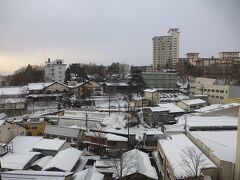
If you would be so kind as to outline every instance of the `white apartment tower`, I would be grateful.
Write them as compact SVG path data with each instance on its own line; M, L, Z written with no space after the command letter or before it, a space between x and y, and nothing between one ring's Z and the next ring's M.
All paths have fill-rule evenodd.
M162 68L175 68L177 61L178 63L179 53L179 33L178 28L170 28L168 32L168 36L156 36L152 38L153 44L153 70L156 71L160 70Z
M45 74L45 81L48 82L57 82L64 83L66 67L66 64L64 64L64 60L60 59L57 59L53 61L49 60L51 59L49 57L48 59L45 63L45 68L44 66Z

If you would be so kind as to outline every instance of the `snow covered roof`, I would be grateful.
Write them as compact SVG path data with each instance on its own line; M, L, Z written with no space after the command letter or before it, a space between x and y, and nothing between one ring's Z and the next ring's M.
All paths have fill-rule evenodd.
M83 153L82 151L76 149L71 147L71 148L66 149L59 152L52 158L42 170L44 171L47 170L51 170L53 168L60 169L58 170L65 171L71 171L78 161L80 157Z
M34 152L29 152L27 153L9 153L5 155L0 159L1 163L1 168L10 169L24 169L25 167L35 156L40 155L40 153Z
M165 103L161 104L158 104L159 107L168 109L169 111L169 113L184 113L185 111L179 107L174 103Z
M187 105L192 105L203 104L207 102L201 99L189 99L191 100L186 100L180 101L183 103Z
M26 179L43 180L63 180L67 179L64 177L70 176L74 173L70 172L64 172L46 171L38 171L20 170L16 170L14 171L10 171L2 172L1 174L2 180L6 180L13 179L11 180L17 179L15 180L22 179Z
M41 83L28 83L28 90L41 90L50 85L54 83L53 82L49 83L39 82Z
M186 115L187 124L187 125L189 128L194 127L222 127L226 126L227 127L232 126L236 126L237 128L238 119L237 117L229 116L204 116L194 115L188 114L190 115ZM178 123L175 125L184 125L185 123L184 117L185 115L182 116L178 118Z
M70 137L78 138L80 130L79 128L64 127L53 125L48 125L50 126L46 126L44 132L46 134L50 134L63 136Z
M187 147L188 148L193 148L194 152L196 152L198 154L202 154L202 152L190 141L188 137L183 134L179 134L177 135L172 135L171 138L167 139L163 139L159 140L159 142L174 173L177 179L182 179L188 177L189 177L189 172L186 172L186 168L183 163L183 158L185 158L186 159L188 157L184 157L184 155L183 151L185 151ZM216 165L203 154L202 158L204 161L204 162L200 164L200 169L205 168L216 167ZM191 166L193 166L193 164L188 164Z
M98 172L97 172L95 168L90 168L92 169L86 169L82 171L75 173L72 178L74 179L72 180L102 180L104 179L104 175Z
M157 172L156 174L156 170L151 164L150 159L147 153L141 151L136 149L134 149L123 153L123 160L126 164L127 162L126 166L124 166L123 172L127 172L126 173L123 177L128 176L132 174L138 173L152 179L158 179Z
M0 96L3 95L10 95L8 96L13 95L19 95L24 94L24 90L23 92L24 87L19 87L13 86L15 87L0 87Z
M40 141L36 143L33 147L33 149L47 150L58 151L66 142L66 140L54 139L41 139Z
M159 91L156 89L145 89L144 92L146 92L153 93Z
M165 107L161 107L157 106L159 107L147 107L153 112L157 112L168 111L170 110Z
M6 119L2 119L1 121L0 119L0 126L1 126L5 123L3 122L7 122Z
M112 134L108 133L110 134L106 134L107 141L118 141L127 142L128 140L129 139L125 137Z
M42 168L54 157L50 156L45 156L35 161L31 166L31 167L36 166L40 166L38 167Z
M4 119L5 117L6 119L6 114L4 113L0 113L0 120Z
M159 129L150 129L146 131L146 134L149 135L156 135L165 134Z
M16 136L9 144L10 147L12 143L13 145L13 153L23 153L30 152L37 143L42 139L43 139L43 137L33 136Z
M108 86L126 86L124 87L130 86L126 83L122 83L124 82L120 83L105 83L107 87Z
M198 139L203 143L209 148L210 148L213 153L220 159L226 161L235 163L236 159L236 155L237 137L237 131L192 131L191 133L194 137Z
M229 108L233 107L240 106L240 104L236 103L231 103L229 104L213 104L209 106L203 107L199 109L195 110L196 112L203 113L211 112L220 110Z

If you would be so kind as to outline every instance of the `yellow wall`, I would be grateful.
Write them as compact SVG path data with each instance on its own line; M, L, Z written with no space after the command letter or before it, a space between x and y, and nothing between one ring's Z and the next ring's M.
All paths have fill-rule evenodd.
M44 132L45 126L48 125L49 125L49 123L42 121L44 122L39 122L33 123L33 122L22 124L26 129L27 133L27 135L36 136L42 136Z

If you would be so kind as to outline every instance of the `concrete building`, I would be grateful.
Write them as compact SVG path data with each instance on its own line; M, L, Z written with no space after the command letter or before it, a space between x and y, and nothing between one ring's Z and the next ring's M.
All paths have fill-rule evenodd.
M151 72L143 72L142 75L147 87L150 88L158 88L171 89L176 88L177 78L177 74L175 73L169 73Z
M240 57L239 52L220 52L217 58L215 57L203 58L199 57L199 53L188 53L186 54L186 58L179 58L180 63L181 62L186 61L193 65L197 67L202 71L203 77L221 79L234 80L238 80L240 75Z
M208 100L210 104L213 103L222 103L231 101L228 99L230 98L240 98L240 86L232 86L226 85L225 86L224 81L219 81L215 79L203 78L197 78L191 82L190 85L190 93L193 95L206 95L208 96Z
M153 44L153 69L154 71L158 71L158 70L166 67L171 68L175 67L176 63L178 62L179 54L179 33L178 28L170 28L168 32L168 36L156 36L152 38Z
M205 101L201 99L191 99L189 100L185 100L178 102L177 101L177 106L184 110L186 111L184 112L191 112L197 109L199 109L207 105L206 101Z
M44 66L45 74L45 81L50 82L57 82L64 83L65 78L66 64L64 64L64 60L60 59L57 59L53 61L49 60L51 59L49 57L48 59L45 63L45 68Z

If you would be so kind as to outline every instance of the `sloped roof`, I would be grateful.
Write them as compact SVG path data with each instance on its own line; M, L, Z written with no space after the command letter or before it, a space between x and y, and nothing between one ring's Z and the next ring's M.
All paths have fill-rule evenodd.
M34 145L33 148L34 149L48 150L57 151L65 144L66 140L54 139L42 139Z
M64 127L53 125L48 125L50 126L46 126L44 132L44 133L49 134L59 135L62 136L71 137L78 138L80 130L79 128Z
M35 161L31 166L31 167L36 166L40 166L38 167L42 168L54 157L50 156L45 156Z
M132 174L137 173L141 174L149 178L154 179L158 179L157 172L156 174L156 169L152 166L148 154L136 149L134 149L123 153L123 155L124 161L127 162L127 166L126 164L124 171L127 173L123 176L128 176Z
M73 180L102 180L104 179L104 175L98 172L97 172L95 168L90 168L92 169L86 169L82 171L78 172L73 175Z
M59 170L67 172L67 171L71 171L75 165L78 161L80 157L83 153L82 151L76 149L71 147L71 148L66 149L61 151L57 153L57 155L52 158L42 170L44 171L47 170L51 170L53 168L59 169Z
M207 102L201 99L191 99L189 100L184 100L181 102L187 105L190 105L203 104Z
M24 168L35 156L41 154L37 152L29 152L27 153L9 153L4 156L0 159L1 163L1 168L12 169L24 169Z

